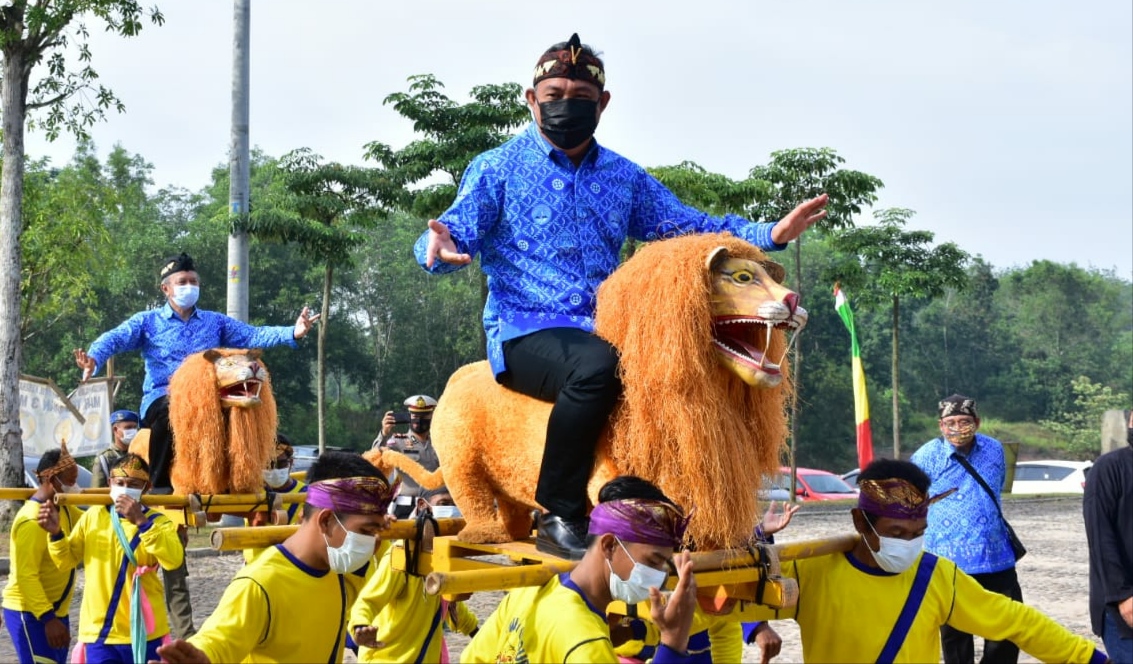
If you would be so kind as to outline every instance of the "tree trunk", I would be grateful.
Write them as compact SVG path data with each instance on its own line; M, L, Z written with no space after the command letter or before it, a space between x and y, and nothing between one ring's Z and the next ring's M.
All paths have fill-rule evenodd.
M333 266L328 263L325 270L320 322L318 329L317 368L317 406L318 428L318 443L320 456L325 450L326 380L325 370L326 362L326 340L329 318L329 307L333 277Z
M895 294L892 298L892 378L891 382L892 390L892 417L893 439L893 459L900 459L899 392L899 298Z
M19 377L22 359L20 335L21 321L20 303L22 204L24 177L24 127L27 91L27 75L22 44L17 41L4 50L0 99L3 139L3 162L0 168L0 288L0 487L23 487L23 459L19 409ZM4 500L0 505L0 531L7 531L20 503Z
M790 433L790 459L791 475L789 488L792 503L797 501L796 491L797 445L797 423L799 412L799 398L801 391L801 353L802 343L798 337L802 330L797 330L793 351L794 355L791 366L791 373L792 385L794 394L791 400ZM802 296L802 280L801 247L802 239L800 235L795 241L794 261L795 265L795 291L801 302Z

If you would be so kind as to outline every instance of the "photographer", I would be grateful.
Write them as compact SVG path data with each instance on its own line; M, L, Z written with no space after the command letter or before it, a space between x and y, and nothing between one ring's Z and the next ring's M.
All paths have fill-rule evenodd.
M408 413L397 413L388 410L383 417L381 435L371 444L374 448L383 446L412 458L428 471L435 471L439 466L439 460L431 443L430 430L432 416L437 403L435 399L426 395L413 395L403 402L407 409ZM421 487L404 473L401 477L401 487L393 508L393 514L399 519L406 518L413 512L416 502L416 497L422 492ZM394 427L400 424L409 424L409 431L405 433L393 433Z

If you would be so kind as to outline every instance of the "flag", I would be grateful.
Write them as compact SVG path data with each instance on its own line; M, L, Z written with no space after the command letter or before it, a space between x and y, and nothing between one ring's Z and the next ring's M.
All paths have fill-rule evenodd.
M856 437L859 468L864 469L873 459L872 437L866 383L860 355L860 350L852 312L847 298L836 282L834 289L836 311L849 331L851 339L852 367L852 374L855 408Z

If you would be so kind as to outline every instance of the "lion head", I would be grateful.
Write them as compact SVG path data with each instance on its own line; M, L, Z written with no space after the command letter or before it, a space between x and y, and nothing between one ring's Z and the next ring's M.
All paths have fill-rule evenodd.
M212 349L188 356L172 376L169 388L169 417L175 440L175 454L170 477L177 493L248 493L260 490L263 485L262 472L272 455L276 438L277 414L268 371L260 360L260 350Z
M597 295L596 332L618 348L624 396L610 423L608 455L614 469L648 478L686 509L697 509L688 533L700 548L711 549L741 546L748 540L760 516L756 496L760 477L776 472L787 435L786 403L791 393L786 332L800 329L807 320L795 294L779 285L783 268L769 262L758 248L728 234L688 235L645 246L602 284Z

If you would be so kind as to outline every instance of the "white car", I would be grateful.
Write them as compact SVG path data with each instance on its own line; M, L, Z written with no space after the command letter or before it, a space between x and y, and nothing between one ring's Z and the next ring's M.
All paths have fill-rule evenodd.
M1034 461L1017 462L1015 470L1014 481L1011 491L1012 494L1083 493L1089 469L1093 466L1092 462L1083 461L1040 460Z

